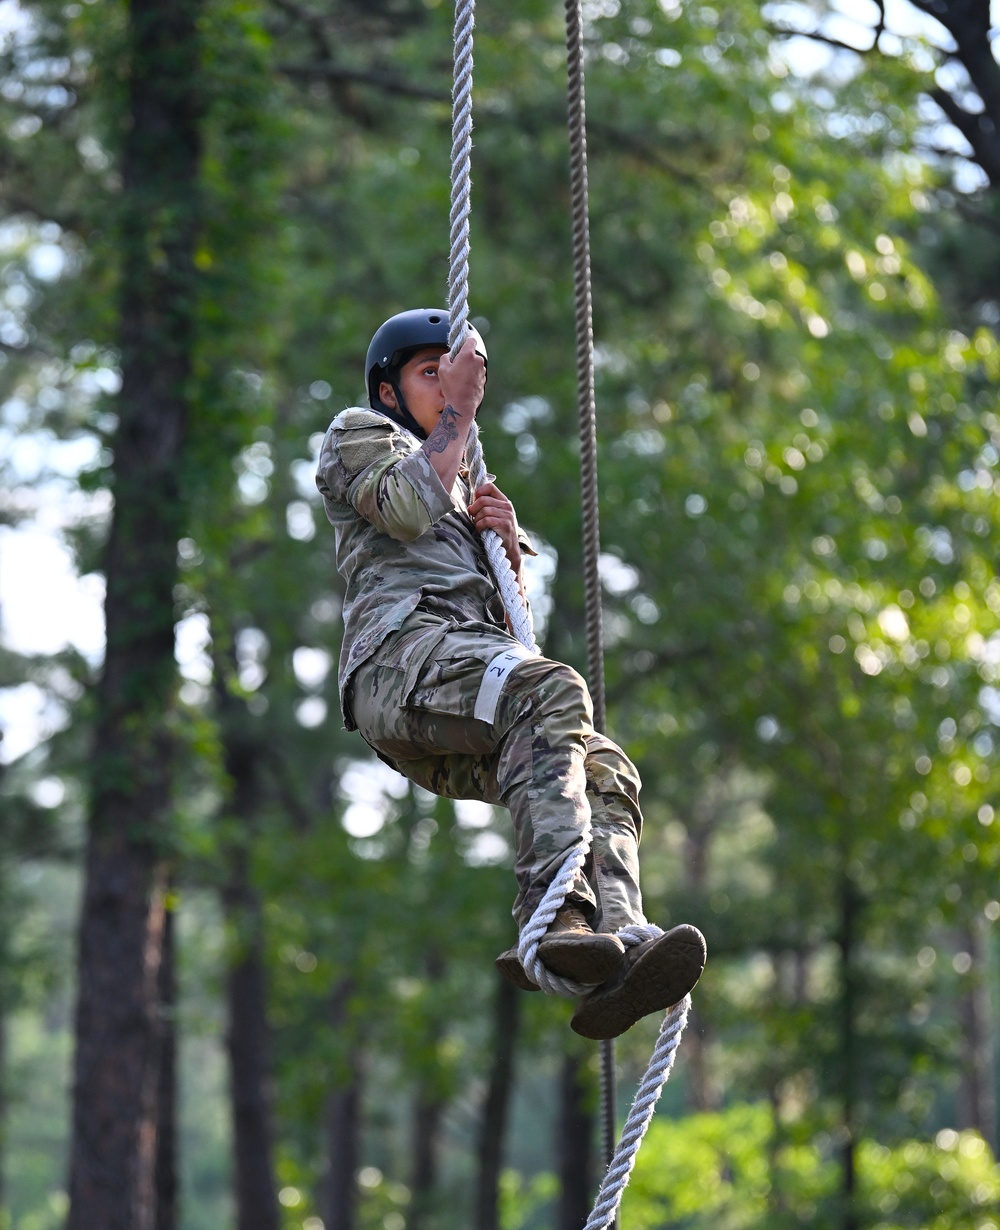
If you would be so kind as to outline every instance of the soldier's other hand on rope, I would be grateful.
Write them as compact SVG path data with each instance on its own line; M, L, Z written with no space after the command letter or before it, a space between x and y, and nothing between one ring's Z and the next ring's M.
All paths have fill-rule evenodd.
M477 531L481 534L488 529L494 530L499 536L511 567L516 575L520 574L522 560L517 519L513 505L509 498L490 480L479 487L468 509Z

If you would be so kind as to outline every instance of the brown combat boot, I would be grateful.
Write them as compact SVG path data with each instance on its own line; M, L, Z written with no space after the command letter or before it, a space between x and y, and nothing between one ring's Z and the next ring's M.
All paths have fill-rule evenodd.
M624 960L625 948L621 940L612 934L594 932L579 907L563 906L556 915L539 944L538 957L546 967L556 975L582 983L596 985L603 983L617 971Z
M557 913L538 946L538 957L548 969L556 975L582 983L595 986L608 980L620 967L625 957L625 947L616 936L605 933L595 933L580 909L565 905ZM522 969L515 947L496 957L495 964L503 976L523 990L538 990Z
M541 990L538 986L529 979L522 966L518 957L518 949L516 944L495 958L495 966L504 978L520 989L531 992Z
M655 939L628 948L618 969L605 983L582 997L571 1021L574 1031L587 1038L598 1040L613 1039L626 1031L645 1015L672 1007L695 987L704 968L707 952L704 938L698 929L683 923Z

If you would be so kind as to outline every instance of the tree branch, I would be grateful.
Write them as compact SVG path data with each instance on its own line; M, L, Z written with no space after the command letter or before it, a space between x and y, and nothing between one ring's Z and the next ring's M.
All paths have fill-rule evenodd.
M336 63L335 45L322 16L298 0L272 0L276 7L300 23L305 29L314 48L315 59L301 64L287 63L278 65L278 70L288 77L316 81L326 81L337 85L354 84L370 86L388 94L438 102L451 102L450 89L437 88L407 81L392 74L368 69L349 68ZM346 105L346 99L339 98L341 105Z
M879 18L876 26L874 32L873 46L877 47L881 36L885 30L885 25L886 17L884 0L875 0L879 11Z
M839 50L847 51L864 57L869 55L877 50L876 44L866 48L860 48L816 30L807 30L783 26L772 23L766 23L770 33L776 37L804 37Z
M591 136L596 142L605 141L610 150L628 153L656 169L667 173L678 181L692 188L702 188L704 176L694 175L683 170L652 143L613 125L600 123L590 119L588 127Z
M628 668L622 670L621 676L616 685L608 690L607 701L611 704L634 692L635 682L640 679L647 679L659 671L677 664L711 656L713 650L709 644L703 644L675 650L665 650L658 652L647 650L652 659L652 663L646 663L641 670Z
M970 112L960 105L951 94L939 87L929 91L930 96L941 109L949 120L962 134L972 148L974 157L993 186L1000 185L1000 136L990 116Z
M984 114L968 111L951 92L928 83L923 88L970 144L973 158L985 173L991 185L1000 186L1000 68L993 54L989 37L989 6L981 0L911 0L915 7L938 22L954 41L954 49L936 48L943 61L959 62L966 71L984 106ZM806 30L771 24L769 28L775 37L802 37L867 58L879 50L879 41L886 28L884 0L876 0L879 16L870 47L862 49L816 30Z
M366 85L390 94L437 102L450 103L451 97L449 91L406 81L391 75L370 70L351 69L326 61L314 61L306 64L279 64L276 69L287 77Z

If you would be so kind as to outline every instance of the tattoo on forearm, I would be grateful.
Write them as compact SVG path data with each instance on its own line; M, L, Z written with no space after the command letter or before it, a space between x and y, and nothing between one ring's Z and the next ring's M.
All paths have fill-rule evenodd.
M437 424L425 442L426 451L430 453L444 453L448 447L459 435L458 415L454 408L449 405L444 408Z

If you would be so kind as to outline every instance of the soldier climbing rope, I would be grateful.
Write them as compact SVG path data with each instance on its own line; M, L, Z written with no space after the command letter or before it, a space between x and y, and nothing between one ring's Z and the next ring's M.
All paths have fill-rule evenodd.
M571 182L585 592L589 687L594 709L594 729L604 733L605 707L600 585L598 571L599 547L592 308L582 21L581 0L565 0L568 80L568 120L571 160ZM468 334L471 184L473 41L475 0L455 0L449 287L449 345L454 358ZM638 1088L619 1141L614 1149L614 1041L602 1042L603 1123L608 1169L584 1230L605 1230L613 1225L639 1149L663 1087L671 1071L690 1007L689 995L666 1011L649 1066ZM589 834L566 858L521 935L517 955L530 980L550 993L573 997L588 989L551 973L537 957L538 947L584 862L589 846ZM487 529L483 541L516 638L527 648L537 652L530 616L497 533ZM466 454L473 491L486 480L486 469L476 424L472 424ZM663 934L658 926L630 926L616 932L627 947Z

